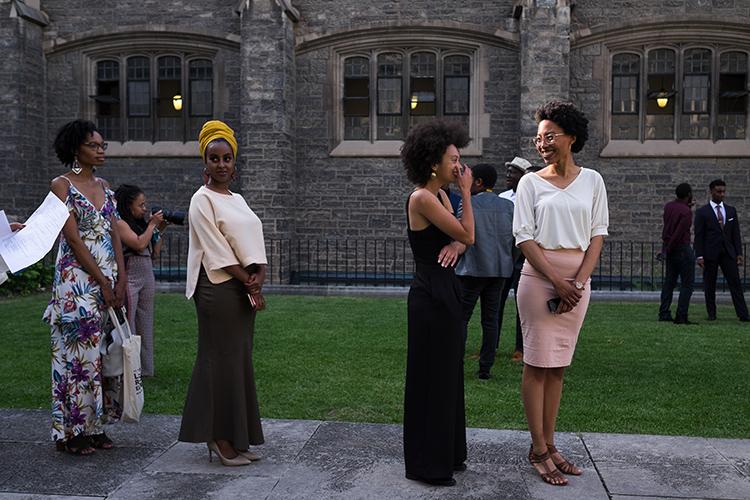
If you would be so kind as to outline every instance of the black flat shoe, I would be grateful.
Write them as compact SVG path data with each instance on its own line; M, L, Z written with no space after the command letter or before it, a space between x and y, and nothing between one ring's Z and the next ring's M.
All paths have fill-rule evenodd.
M462 472L466 470L467 468L466 464L465 463L461 463L453 466L453 470L457 472Z
M422 482L429 485L438 486L456 486L456 481L452 477L446 478L425 478L408 473L406 473L406 479Z

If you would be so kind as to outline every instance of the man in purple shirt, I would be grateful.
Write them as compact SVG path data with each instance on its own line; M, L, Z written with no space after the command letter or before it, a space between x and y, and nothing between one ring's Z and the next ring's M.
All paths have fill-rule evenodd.
M688 320L688 310L693 288L695 273L695 256L691 245L692 207L693 202L691 186L685 182L675 187L676 199L665 205L663 215L664 225L662 235L663 246L662 253L665 257L665 276L661 296L661 302L659 312L659 321L672 321L677 324L696 324ZM670 311L673 293L679 275L680 281L680 289L676 313L673 321Z

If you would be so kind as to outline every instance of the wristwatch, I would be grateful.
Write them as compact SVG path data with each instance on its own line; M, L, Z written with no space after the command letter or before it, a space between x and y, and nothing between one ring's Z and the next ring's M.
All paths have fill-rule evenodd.
M579 281L574 281L574 285L577 290L582 290L585 288L585 284Z

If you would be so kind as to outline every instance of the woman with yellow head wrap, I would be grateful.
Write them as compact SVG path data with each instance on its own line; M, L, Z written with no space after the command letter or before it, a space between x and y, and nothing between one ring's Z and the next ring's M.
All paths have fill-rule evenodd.
M234 178L237 147L234 131L222 121L213 120L204 124L199 136L200 153L204 162L207 181L192 197L189 212L189 243L186 296L195 300L199 331L198 352L185 404L179 438L182 442L207 442L210 458L215 452L223 464L229 466L246 465L260 457L247 449L249 445L258 445L264 442L259 413L252 363L252 343L256 311L263 309L265 304L261 290L265 278L267 262L261 222L240 194L231 192L229 187Z
M218 140L225 140L231 149L236 159L237 151L237 143L234 132L230 127L220 120L212 120L206 122L203 126L199 134L200 157L205 159L205 153L208 146L211 142Z

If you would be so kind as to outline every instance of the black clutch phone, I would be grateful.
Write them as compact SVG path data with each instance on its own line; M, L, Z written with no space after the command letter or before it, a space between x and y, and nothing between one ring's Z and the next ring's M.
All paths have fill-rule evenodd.
M551 313L556 313L558 307L561 301L561 297L554 297L556 298L548 299L547 304L548 308Z

